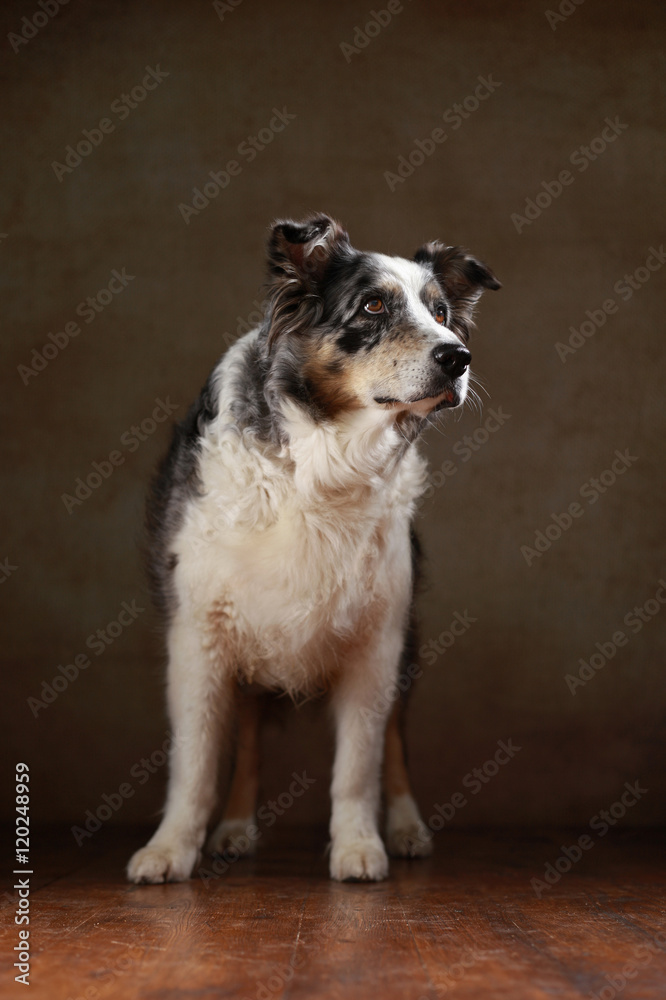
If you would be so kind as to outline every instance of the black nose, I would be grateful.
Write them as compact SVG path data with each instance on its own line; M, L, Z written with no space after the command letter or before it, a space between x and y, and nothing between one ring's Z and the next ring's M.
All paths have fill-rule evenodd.
M449 377L453 379L461 376L465 371L471 362L471 354L465 347L443 343L436 346L432 352L434 360L441 366Z

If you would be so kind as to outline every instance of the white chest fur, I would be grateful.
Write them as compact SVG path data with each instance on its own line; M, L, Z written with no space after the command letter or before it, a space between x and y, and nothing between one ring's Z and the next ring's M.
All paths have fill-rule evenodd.
M289 443L279 450L234 427L222 412L205 436L200 466L201 496L192 502L172 548L178 557L175 581L181 611L197 616L209 636L212 650L231 649L243 677L296 692L320 683L349 646L387 615L405 615L411 587L409 522L424 479L424 464L413 445L402 451L397 431L384 413L356 413L343 427L317 425L294 406L284 412Z

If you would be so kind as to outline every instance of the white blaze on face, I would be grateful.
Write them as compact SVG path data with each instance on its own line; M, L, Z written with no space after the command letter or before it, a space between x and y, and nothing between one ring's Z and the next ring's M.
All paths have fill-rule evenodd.
M437 322L421 297L425 287L433 281L433 276L426 271L423 266L413 261L398 257L391 257L380 254L372 254L393 280L398 279L406 298L410 315L416 325L424 332L428 332L432 348L439 343L461 345L460 338L451 330Z
M369 355L368 361L373 365L377 379L370 392L373 397L389 397L398 400L415 413L424 416L446 397L446 390L434 396L428 394L438 367L431 354L437 345L463 346L455 332L438 322L422 297L425 288L433 283L433 276L418 263L402 258L373 253L372 257L391 285L399 284L406 301L406 313L402 318L415 332L414 343L406 349L404 344L393 343L387 339L384 345L378 345ZM460 403L465 398L469 376L467 371L455 381Z

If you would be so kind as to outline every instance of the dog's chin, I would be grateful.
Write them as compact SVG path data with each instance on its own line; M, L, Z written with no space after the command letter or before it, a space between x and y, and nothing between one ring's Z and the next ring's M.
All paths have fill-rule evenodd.
M425 417L432 413L445 409L451 409L461 405L464 401L465 391L459 391L457 387L452 386L435 395L430 395L411 400L402 400L383 397L375 397L374 402L380 405L382 409L391 409L402 412L410 412L418 416Z

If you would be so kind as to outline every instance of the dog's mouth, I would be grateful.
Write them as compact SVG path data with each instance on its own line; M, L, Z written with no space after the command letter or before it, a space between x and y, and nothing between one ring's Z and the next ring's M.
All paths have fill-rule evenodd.
M401 400L396 398L379 396L374 397L374 403L389 408L414 408L419 411L425 409L429 412L436 409L451 408L460 404L461 400L460 396L454 389L450 388L435 395L430 394L407 400Z

